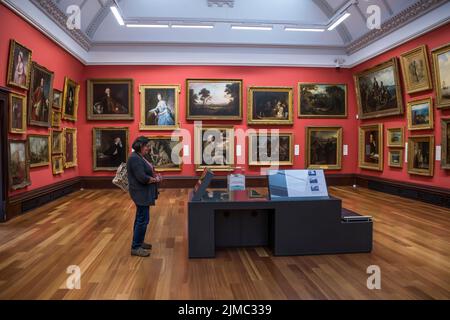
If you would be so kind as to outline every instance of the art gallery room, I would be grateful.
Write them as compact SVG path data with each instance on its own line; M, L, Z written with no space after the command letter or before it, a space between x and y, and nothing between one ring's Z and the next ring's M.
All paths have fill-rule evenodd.
M450 0L0 0L0 179L0 300L140 300L151 301L229 300L229 310L218 308L215 313L263 316L275 311L271 303L318 300L450 300ZM262 300L254 309L237 307L241 300ZM202 313L182 303L178 314Z

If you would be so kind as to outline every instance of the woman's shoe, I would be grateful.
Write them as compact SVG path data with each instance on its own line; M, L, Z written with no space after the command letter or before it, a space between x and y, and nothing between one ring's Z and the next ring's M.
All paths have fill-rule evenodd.
M131 255L133 256L146 257L150 256L150 252L149 252L146 250L142 248L137 248L139 249L132 249L131 251Z
M152 250L152 244L149 244L144 242L141 246L141 248L148 250Z

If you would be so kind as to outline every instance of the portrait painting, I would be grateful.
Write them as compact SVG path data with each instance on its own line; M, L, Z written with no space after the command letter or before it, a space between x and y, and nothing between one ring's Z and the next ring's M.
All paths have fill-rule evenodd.
M433 176L434 168L434 135L422 135L420 136L410 136L408 139L408 173L412 174L428 176Z
M403 150L401 149L390 149L388 153L388 163L390 167L393 167L402 168L403 158Z
M387 146L390 147L394 147L403 148L404 142L404 132L403 128L390 128L388 129L387 130Z
M442 139L441 145L442 143L441 150L441 167L444 169L450 169L450 118L444 118L446 119L441 119L441 131Z
M93 128L93 171L116 171L120 164L127 162L129 149L128 148L128 140L129 132L127 127L118 127L114 128Z
M52 155L57 154L62 154L63 152L63 130L56 130L54 129L53 128L51 138L52 136L51 142L52 140Z
M444 46L436 49L432 51L435 81L436 83L436 104L437 108L450 108L450 43Z
M249 87L248 92L248 124L279 125L293 125L293 89L289 87Z
M62 109L63 93L63 92L59 90L55 89L53 89L53 108L59 111L63 110Z
M76 82L72 80L67 77L65 77L64 91L63 92L62 118L66 120L75 121L77 120L77 115L79 99L79 94L80 86Z
M293 138L291 133L283 133L275 134L264 132L266 133L249 133L248 148L249 165L253 166L276 165L293 165Z
M365 169L383 171L383 124L374 124L372 125L364 125L360 126L359 131L359 167Z
M10 133L16 133L21 134L26 132L27 128L26 120L27 112L27 100L25 96L19 94L11 93L9 95L9 129Z
M63 157L62 155L52 156L52 171L53 175L55 175L62 174L64 171L64 166Z
M139 89L140 95L140 112L141 116L140 125L140 130L173 130L179 127L178 115L179 109L179 102L180 86L176 85L140 85Z
M234 164L234 128L231 126L206 126L196 125L194 128L194 159L197 172L198 171L203 171L204 168L208 168L214 171L232 171Z
M89 120L134 120L134 95L134 81L131 79L91 79L87 81L87 116Z
M154 167L156 171L160 172L167 171L181 171L182 159L181 150L182 152L182 144L180 144L181 138L179 137L167 135L168 136L149 136L149 153L145 157Z
M37 126L50 127L51 115L51 111L53 103L53 82L54 74L50 71L34 62L32 62L31 75L28 104L29 104L28 111L28 124Z
M409 94L431 89L432 89L432 83L430 69L429 64L427 47L423 45L416 48L401 55L400 59L402 68L403 78L406 88L407 93Z
M27 140L8 140L8 144L9 178L9 186L11 190L15 190L23 188L27 186L31 185L29 170L29 163L28 144Z
M305 158L306 164L306 168L311 169L336 170L340 170L342 167L342 127L306 127L306 153Z
M298 116L301 118L347 118L347 84L330 84L308 83L299 83L299 105Z
M242 119L242 80L225 80L191 79L187 79L186 109L187 108L186 116L188 120L238 120Z
M408 129L413 130L432 129L434 126L433 114L432 99L428 98L429 99L424 99L420 100L412 101L407 104Z
M24 89L29 89L30 75L32 64L32 51L14 40L10 40L10 49L9 56L7 80L7 84L11 86L15 86Z
M73 128L64 128L63 135L63 149L64 163L64 167L67 168L76 167L77 165L77 129Z
M51 151L50 146L50 135L41 135L33 134L28 136L28 143L30 163L31 168L49 165L50 161L50 155Z
M402 93L399 79L397 58L392 59L373 68L364 71L354 76L360 119L365 119L389 116L394 115L403 115Z
M52 111L52 127L59 128L61 125L61 111L58 111L54 109Z

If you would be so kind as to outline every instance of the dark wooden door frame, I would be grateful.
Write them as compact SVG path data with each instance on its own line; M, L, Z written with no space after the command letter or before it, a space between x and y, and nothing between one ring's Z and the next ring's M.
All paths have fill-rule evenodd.
M0 189L0 222L7 220L6 206L8 199L8 181L9 177L8 172L8 115L9 93L12 91L8 88L0 87L0 155L0 178L1 182Z

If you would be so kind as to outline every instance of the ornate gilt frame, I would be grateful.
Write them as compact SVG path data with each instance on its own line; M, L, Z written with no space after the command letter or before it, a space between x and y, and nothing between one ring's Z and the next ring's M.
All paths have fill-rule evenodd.
M62 118L66 120L75 121L77 121L77 114L78 110L79 98L80 85L67 77L65 77L63 96L62 109ZM66 100L68 92L68 86L70 85L74 87L75 87L74 108L74 114L73 116L69 115L66 115Z
M422 45L418 47L402 54L401 53L400 59L403 77L407 93L410 94L418 92L432 89L433 86L429 64L428 53L426 45ZM407 61L409 57L415 55L420 55L424 61L426 66L426 74L427 80L425 86L413 86L408 75L407 68Z
M313 126L305 128L306 139L305 166L308 169L336 170L342 170L342 154L343 132L343 127L311 127ZM338 136L336 155L337 159L337 164L333 165L313 165L310 163L311 149L311 131L336 131Z
M32 50L12 39L10 41L10 46L8 63L7 84L7 85L12 86L13 86L27 90L29 89L31 75L32 63ZM27 79L26 84L25 86L19 85L12 81L11 82L11 77L14 71L13 72L14 60L14 48L18 45L30 52L29 53L29 57L27 63L28 67L28 71L26 75Z
M30 82L28 96L29 94L28 101L28 108L27 112L28 120L28 124L31 125L46 127L51 127L51 112L53 104L53 90L54 72L51 71L40 65L35 62L32 62L31 72L30 77ZM31 106L33 100L32 97L34 91L33 80L35 72L35 69L40 69L41 72L47 73L50 75L49 94L49 102L48 107L49 109L48 122L36 121L31 118L32 104Z
M168 172L181 171L183 162L182 161L182 156L183 158L182 152L184 151L180 150L180 155L181 163L176 166L178 167L174 168L159 168L156 166L154 166L156 172ZM148 139L153 140L168 140L172 141L172 135L159 135L157 136L147 136ZM178 144L179 143L182 141L182 137L180 136L176 136L177 140Z
M30 168L40 167L43 166L47 166L50 164L51 160L52 148L50 135L48 134L28 134L27 138L28 140L28 151L30 162ZM45 138L47 139L48 147L48 153L47 158L48 156L48 161L44 162L41 162L33 164L31 162L31 147L30 138Z
M26 139L8 139L8 168L11 172L10 164L11 166L11 143L23 143L24 145L25 167L25 169L26 177L24 182L18 185L13 185L12 182L12 176L13 175L9 174L9 186L10 190L16 190L24 188L30 185L31 185L30 174L30 160L28 152L28 140Z
M259 138L260 134L252 132L248 134L248 165L251 166L289 166L293 165L293 149L294 143L293 138L293 134L291 133L279 132L279 137L285 136L289 137L289 161L259 161L252 159L253 149L252 139ZM272 136L269 132L266 136Z
M64 171L64 159L63 155L54 155L56 156L52 156L52 171L53 175L55 175L62 174ZM59 159L61 162L60 170L58 171L57 172L55 164Z
M432 49L433 67L435 80L436 92L436 104L437 108L450 108L450 99L445 100L447 101L442 101L441 96L442 96L441 87L441 82L439 68L439 64L438 57L439 55L450 51L450 43L447 44L433 50ZM446 85L450 86L450 83Z
M64 164L64 168L69 168L78 166L77 165L77 129L75 128L64 128L63 137L63 148ZM67 132L71 132L73 136L73 151L72 149L73 157L73 161L71 162L67 162L66 159L66 134Z
M450 144L448 144L448 138L447 138L450 134L450 130L448 130L448 126L450 126L450 118L443 118L445 119L441 119L441 130L442 140L441 145L442 143L441 150L441 168L444 169L450 170L450 162L447 162L447 157L450 152L449 153Z
M59 154L63 154L64 151L63 146L64 134L63 129L52 129L51 132L51 147L52 151L51 154L54 155ZM54 134L56 133L62 137L60 139L61 143L61 150L56 150L53 148L54 144Z
M404 143L405 141L404 136L405 138L404 132L404 128L402 127L397 127L393 128L388 128L386 129L387 133L387 147L400 148L404 148ZM401 131L401 139L399 143L395 144L394 145L391 141L392 133L393 132L396 131Z
M418 135L416 136L410 136L408 139L408 173L413 174L427 176L433 176L434 170L434 164L435 160L434 151L434 135ZM414 161L413 162L414 156L414 143L419 142L424 142L422 141L429 142L429 158L430 162L428 170L415 168L413 167Z
M28 113L27 97L24 95L14 93L10 93L9 96L9 132L12 133L17 134L21 134L26 133L27 129L27 111ZM13 114L12 113L13 99L14 97L22 100L22 114L21 118L22 126L23 130L13 128L12 125Z
M248 87L247 100L248 105L247 114L247 123L257 125L293 125L293 87L274 87L256 86L252 86ZM256 92L283 92L288 93L288 110L289 116L287 120L267 119L260 120L256 119L253 119L253 110L254 106L253 105L254 100L253 93Z
M341 83L323 83L325 82L317 83L313 83L299 82L298 85L298 118L348 118L348 88L347 84ZM344 86L345 88L345 114L343 115L305 115L301 114L301 87L306 85L324 85L331 86L335 85Z
M401 168L403 167L403 151L405 150L397 148L393 148L388 151L388 164L390 167ZM393 152L398 152L400 155L400 162L399 164L395 164L391 161L392 159L391 157Z
M416 130L433 129L434 125L433 109L432 98L428 98L426 99L416 100L408 102L407 107L407 112L408 130ZM429 124L425 124L417 125L413 126L412 121L412 107L419 104L425 104L423 103L428 103L429 109Z
M370 125L362 125L359 127L358 158L358 164L360 168L364 169L380 171L383 171L383 167L384 159L383 155L384 151L383 134L383 124L372 124ZM379 132L378 142L379 148L379 160L377 165L372 164L364 162L364 152L365 132L368 130L375 130Z
M96 153L96 135L97 131L118 131L122 130L126 132L124 145L125 153L125 157L126 161L128 160L129 144L129 128L127 127L95 127L91 129L93 134L92 139L92 152L93 159L92 157L93 165L93 171L116 171L118 167L99 167L98 168L96 158L97 160Z

